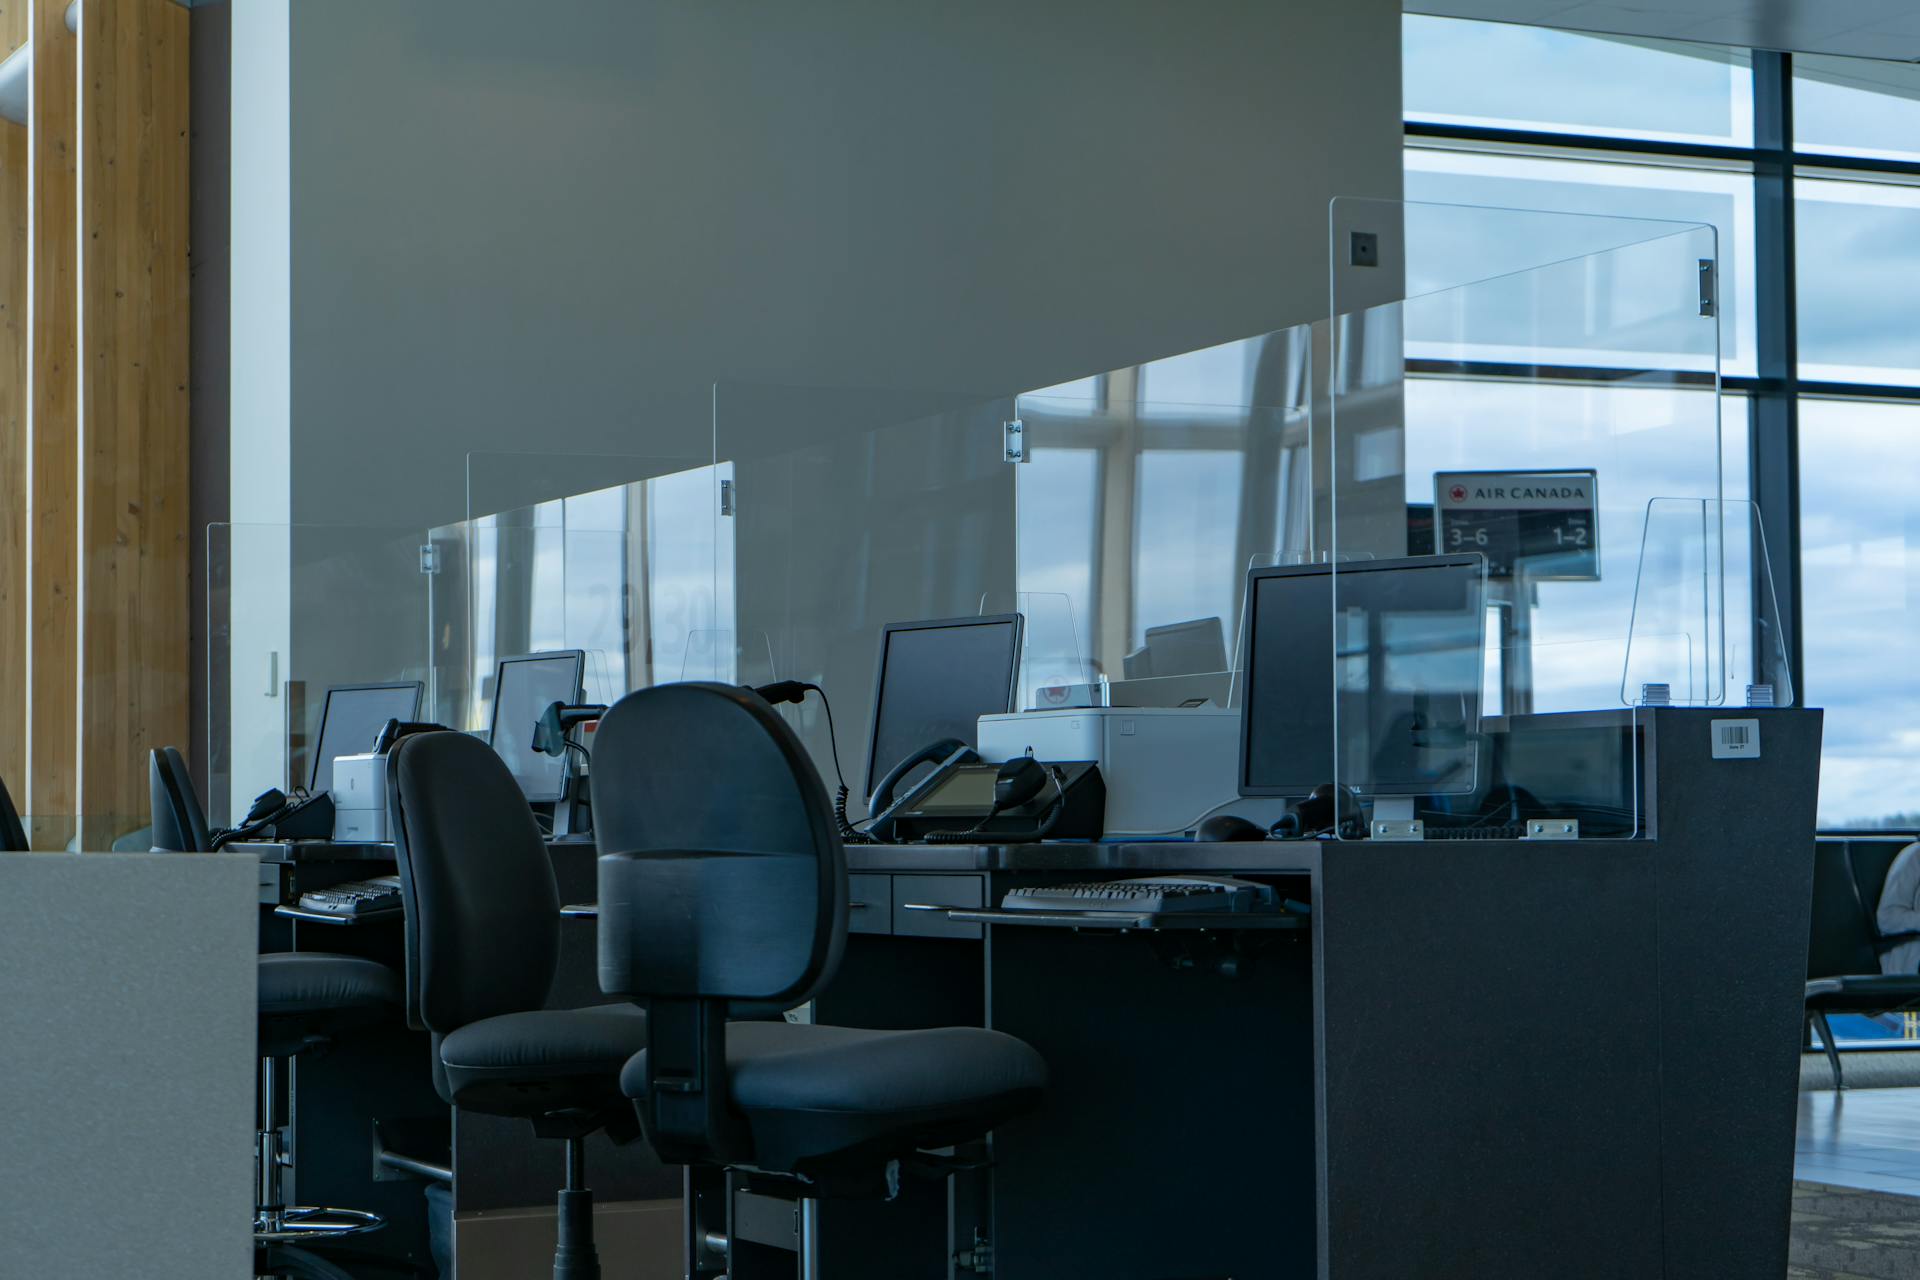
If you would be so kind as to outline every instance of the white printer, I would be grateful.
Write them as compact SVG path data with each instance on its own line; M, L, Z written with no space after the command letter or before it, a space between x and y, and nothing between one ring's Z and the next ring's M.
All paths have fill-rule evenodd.
M333 764L334 840L343 843L383 843L389 840L387 828L387 754L364 753L336 757Z
M987 763L1029 754L1042 761L1095 761L1106 787L1105 838L1110 840L1189 833L1207 817L1228 812L1265 826L1277 821L1287 811L1284 799L1238 797L1241 711L1210 707L1100 707L1064 708L985 716L978 720L979 755Z

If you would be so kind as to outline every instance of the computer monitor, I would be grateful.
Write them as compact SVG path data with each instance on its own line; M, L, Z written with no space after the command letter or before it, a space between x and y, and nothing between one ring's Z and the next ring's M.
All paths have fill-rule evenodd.
M1335 650L1335 568L1327 563L1250 570L1239 792L1244 796L1305 797L1319 784L1337 781L1373 796L1418 796L1468 792L1476 786L1481 682L1484 677L1484 561L1475 555L1349 562L1338 565L1339 649ZM1337 683L1339 732L1334 727Z
M582 702L584 650L545 652L500 659L496 673L489 743L507 765L530 803L556 803L565 798L568 761L533 750L534 727L547 707L556 701L572 704Z
M894 623L882 628L866 768L868 798L894 766L936 740L953 738L977 747L978 717L1012 711L1023 622L1019 613L965 618Z
M1221 618L1215 616L1148 628L1143 636L1148 657L1146 674L1153 678L1219 673L1227 669L1228 661Z
M310 771L309 793L318 794L331 791L335 757L369 752L378 733L388 720L417 721L423 692L422 681L392 683L332 686L326 690Z

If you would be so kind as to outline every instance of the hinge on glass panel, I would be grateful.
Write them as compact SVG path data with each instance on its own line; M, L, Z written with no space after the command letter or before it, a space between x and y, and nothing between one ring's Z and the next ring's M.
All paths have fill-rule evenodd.
M1525 838L1529 840L1571 840L1576 841L1580 838L1578 819L1529 819L1526 824Z
M1007 421L1003 425L1004 460L1009 463L1019 464L1029 461L1024 436L1024 424L1020 419Z
M1711 259L1699 259L1698 263L1699 313L1702 317L1711 317L1717 314L1716 298L1717 294L1715 261Z
M957 1270L971 1271L980 1274L991 1274L993 1270L993 1250L989 1239L976 1227L973 1234L972 1247L955 1252L954 1265Z
M438 574L440 568L438 548L430 544L426 544L419 547L419 572L426 575Z
M720 514L724 517L729 517L735 515L735 492L733 479L723 479L720 483Z

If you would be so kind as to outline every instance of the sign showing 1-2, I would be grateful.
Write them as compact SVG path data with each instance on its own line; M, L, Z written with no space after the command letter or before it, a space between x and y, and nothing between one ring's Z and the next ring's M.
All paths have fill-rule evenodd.
M1598 580L1599 575L1596 472L1590 469L1555 471L1437 472L1435 476L1435 546L1438 553L1479 552L1486 556L1490 578L1511 579L1523 567L1528 580Z

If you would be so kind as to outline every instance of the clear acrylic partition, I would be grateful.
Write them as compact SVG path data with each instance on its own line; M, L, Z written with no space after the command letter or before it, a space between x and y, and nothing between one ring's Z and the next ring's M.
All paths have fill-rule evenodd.
M715 588L717 574L731 573L731 547L720 512L729 498L725 469L714 466L702 423L703 448L682 456L468 455L470 518L430 532L438 563L433 585L442 642L436 650L434 718L455 728L484 733L492 724L495 671L502 657L555 650L581 650L584 655L584 698L608 705L631 690L686 679L730 679L757 664L735 658L734 623ZM528 505L489 508L487 504L509 493L541 495Z
M221 524L208 527L207 814L214 825L229 825L243 815L254 797L267 789L306 785L311 775L315 737L329 685L421 682L424 713L432 714L436 670L452 637L437 614L432 540L424 529L305 525Z
M1785 670L1770 658L1771 640L1747 621L1759 593L1772 594L1748 512L1722 503L1715 233L1706 225L1342 199L1331 208L1331 325L1324 356L1327 535L1314 556L1326 562L1336 671L1330 755L1272 768L1305 784L1317 768L1361 796L1372 823L1351 831L1386 838L1471 832L1482 839L1529 836L1528 818L1576 819L1583 837L1640 835L1642 703L1721 705L1738 670Z
M1015 403L1022 459L1016 478L1016 576L1021 593L1050 592L1067 600L1100 705L1157 707L1233 704L1246 566L1257 559L1307 554L1313 541L1312 329L1301 325L1021 394Z
M831 697L839 766L859 810L868 785L866 762L881 627L893 621L974 616L1017 609L1030 613L1026 648L1034 674L1021 687L1083 683L1084 669L1061 634L1072 626L1055 599L1022 601L1015 587L1015 468L1005 460L1005 424L1013 418L1013 398L881 389L800 388L726 382L714 388L714 463L730 480L728 512L720 521L719 613L732 621L713 647L764 663L769 677L817 682ZM830 785L836 777L834 744L823 707L812 699L783 709ZM757 683L754 673L739 668L741 682Z
M1639 701L1650 686L1666 686L1677 705L1787 706L1797 699L1783 634L1775 621L1781 616L1758 506L1751 501L1660 497L1647 503L1627 655L1620 693L1623 701Z

